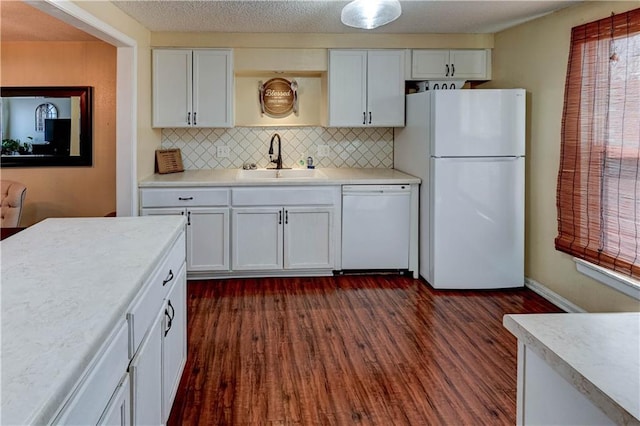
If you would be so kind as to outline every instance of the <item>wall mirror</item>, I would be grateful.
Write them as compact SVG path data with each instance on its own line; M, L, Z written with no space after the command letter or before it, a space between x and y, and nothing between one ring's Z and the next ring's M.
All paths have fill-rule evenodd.
M2 136L2 151L0 159L0 167L76 166L92 166L92 87L2 87L0 98L0 132Z

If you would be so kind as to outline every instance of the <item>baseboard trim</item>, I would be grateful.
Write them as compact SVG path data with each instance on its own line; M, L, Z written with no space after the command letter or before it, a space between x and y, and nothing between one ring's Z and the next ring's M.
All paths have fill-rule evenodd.
M586 313L587 311L554 292L540 283L525 276L525 286L547 300L569 313Z

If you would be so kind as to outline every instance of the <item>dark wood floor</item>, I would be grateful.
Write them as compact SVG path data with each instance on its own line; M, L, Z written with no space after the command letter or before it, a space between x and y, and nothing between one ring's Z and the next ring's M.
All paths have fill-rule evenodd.
M323 278L261 279L190 281L188 287L188 359L168 425L342 425L357 424L380 425L515 425L516 395L516 340L501 324L505 313L562 312L558 308L527 289L499 291L435 291L422 281L394 275L342 276Z

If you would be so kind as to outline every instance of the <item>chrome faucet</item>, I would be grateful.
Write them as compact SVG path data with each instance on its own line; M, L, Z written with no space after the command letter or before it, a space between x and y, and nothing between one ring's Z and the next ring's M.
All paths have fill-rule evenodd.
M270 143L269 151L268 151L270 163L275 163L276 165L275 169L283 169L282 165L281 144L281 139L279 134L275 133L272 137ZM273 158L274 151L273 147L274 141L277 137L278 147L278 152L277 156L275 160Z

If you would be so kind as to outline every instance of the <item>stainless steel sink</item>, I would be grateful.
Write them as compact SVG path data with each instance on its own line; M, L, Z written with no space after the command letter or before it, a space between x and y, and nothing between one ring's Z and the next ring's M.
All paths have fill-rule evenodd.
M302 179L306 180L315 179L327 179L327 177L321 170L317 169L257 169L251 170L239 169L237 175L237 179L248 180L280 179Z

